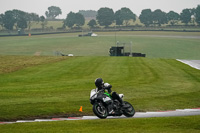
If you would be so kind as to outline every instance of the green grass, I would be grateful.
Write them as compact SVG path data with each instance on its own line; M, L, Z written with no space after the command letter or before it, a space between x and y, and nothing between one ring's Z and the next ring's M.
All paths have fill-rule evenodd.
M20 123L8 125L0 125L0 128L1 132L6 133L12 133L10 132L20 133L24 132L29 133L45 133L43 132L53 133L57 132L62 133L71 133L82 132L86 133L90 132L95 133L103 133L107 132L114 133L118 132L135 133L139 132L140 133L158 132L163 133L180 133L186 133L190 132L195 133L199 133L200 131L200 116L190 116L188 117L175 117L153 118L144 118L122 119L117 119L95 120L90 120L70 121L50 122L46 122L24 123Z
M109 56L109 49L111 46L115 46L115 32L99 32L97 37L78 37L78 34L82 34L80 33L67 34L49 35L38 36L24 37L2 37L0 41L0 55L33 55L37 54L50 56L55 55L55 51L60 51L66 54L72 53L76 56ZM149 58L170 58L177 59L175 58L184 59L200 59L200 51L199 53L200 45L200 38L191 38L194 37L199 37L200 33L196 32L116 32L116 41L125 42L131 42L132 40L133 46L133 52L145 53Z
M200 93L200 75L199 71L175 60L176 58L185 59L200 59L200 39L194 38L199 36L199 32L193 32L189 33L185 32L109 32L98 32L99 36L94 38L90 37L78 38L79 33L22 37L0 37L0 121L4 121L22 119L27 119L59 117L93 115L92 106L89 102L89 94L91 89L95 88L94 83L95 78L102 77L105 81L113 85L113 90L125 94L125 100L131 102L137 111L153 111L168 110L200 107L200 101L199 97ZM118 119L71 121L32 123L21 123L5 125L0 125L0 132L84 132L103 132L107 131L107 125L110 132L200 132L199 116L191 116L188 117L150 118L124 119ZM147 54L147 58L115 57L109 57L108 52L109 48L114 45L115 33L117 36L116 40L123 42L133 41L133 51ZM61 51L66 54L73 53L76 57L67 57L53 56L55 51ZM83 106L83 112L79 112L80 106ZM32 56L34 55L44 55L42 56Z
M125 94L125 99L133 104L137 112L138 111L149 111L168 110L180 108L191 108L200 107L199 94L200 96L200 75L199 71L172 59L154 59L142 58L120 57L92 57L79 57L65 58L60 61L56 61L55 63L49 62L48 63L30 67L25 67L11 73L4 73L0 75L0 115L1 113L0 120L21 119L38 116L43 117L57 115L92 115L92 107L89 101L89 94L91 89L95 88L94 83L95 78L102 77L105 81L113 85L113 90ZM16 56L16 63L14 60L12 63L20 66ZM79 112L80 106L83 106L83 113ZM45 57L36 57L40 60L45 60ZM8 56L4 56L1 60Z

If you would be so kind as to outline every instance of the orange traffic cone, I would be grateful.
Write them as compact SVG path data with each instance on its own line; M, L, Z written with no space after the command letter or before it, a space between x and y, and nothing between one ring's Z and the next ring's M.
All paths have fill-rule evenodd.
M82 105L79 110L80 112L84 112L82 110Z

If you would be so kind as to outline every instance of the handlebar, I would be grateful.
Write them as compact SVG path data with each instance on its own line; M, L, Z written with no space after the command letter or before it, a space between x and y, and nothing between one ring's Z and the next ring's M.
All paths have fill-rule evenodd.
M102 89L97 92L97 93L104 92L105 89L104 88Z

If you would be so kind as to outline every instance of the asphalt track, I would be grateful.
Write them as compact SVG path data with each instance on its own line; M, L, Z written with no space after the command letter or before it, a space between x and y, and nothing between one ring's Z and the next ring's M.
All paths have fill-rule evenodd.
M133 117L129 117L129 119L139 118L143 118L158 117L163 117L186 116L200 115L200 108L197 108L193 109L180 109L168 111L151 112L136 112L134 116ZM75 120L89 120L100 119L96 116L85 116L81 117L76 117L60 118L44 119L27 120L20 120L13 122L0 122L0 124L8 124L19 123L36 122L41 122L58 121ZM122 115L123 116L116 116L118 117L110 116L106 118L108 119L122 119L126 118L126 117Z
M197 108L193 109L180 109L167 111L149 112L136 112L134 116L129 118L141 118L158 117L168 117L183 116L187 116L200 115L200 108ZM37 122L52 121L56 121L73 120L88 120L99 119L98 117L94 116L85 116L81 117L76 117L60 118L44 119L26 120L20 120L12 122L0 122L0 124L11 124L16 123L33 122ZM192 67L196 69L200 70L200 60L183 60L177 59L177 61L179 61ZM106 118L109 119L120 119L127 118L124 116L116 117L110 116Z
M196 69L200 70L200 60L183 60L177 59L177 61L179 61L192 67Z

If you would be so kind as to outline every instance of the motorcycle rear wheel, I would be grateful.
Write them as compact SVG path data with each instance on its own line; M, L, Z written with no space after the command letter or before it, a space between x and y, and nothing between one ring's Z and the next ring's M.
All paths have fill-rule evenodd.
M129 107L123 110L123 114L127 117L133 117L135 113L135 110L132 105L128 102L124 101L125 105Z
M93 106L93 111L96 116L102 119L103 119L107 118L108 114L108 111L107 110L102 104L98 103L94 103Z

